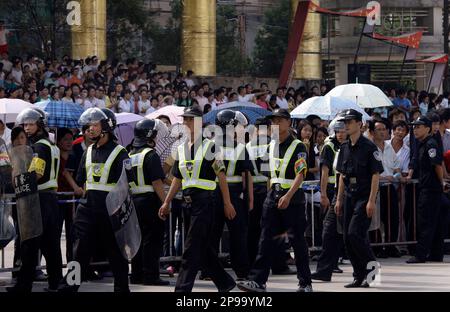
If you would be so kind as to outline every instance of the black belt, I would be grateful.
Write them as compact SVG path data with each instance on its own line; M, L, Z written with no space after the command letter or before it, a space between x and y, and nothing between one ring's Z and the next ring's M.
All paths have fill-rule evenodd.
M183 195L183 198L186 203L190 204L195 200L204 199L208 198L213 197L214 192L213 191L209 191L203 190L205 191L200 191L187 195Z

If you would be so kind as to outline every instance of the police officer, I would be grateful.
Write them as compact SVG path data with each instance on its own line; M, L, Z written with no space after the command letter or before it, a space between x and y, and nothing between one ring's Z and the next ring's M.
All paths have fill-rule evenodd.
M379 175L383 170L381 157L375 144L362 135L361 131L362 123L362 114L354 109L345 110L340 120L344 121L346 130L349 140L341 145L336 170L340 173L338 193L335 208L337 215L344 215L344 241L354 272L354 281L344 286L348 288L369 287L369 283L366 279L368 272L367 266L370 261L376 261L369 243L368 232L376 207L376 200L379 182Z
M256 120L254 125L255 129L250 140L246 145L252 166L253 184L253 209L250 209L249 214L248 237L248 248L249 260L251 264L255 261L257 255L259 242L261 233L261 220L264 202L267 196L269 178L263 174L261 164L268 159L268 147L271 140L270 135L270 129L271 123L269 118L261 117ZM286 246L285 241L280 241L277 247L274 251L275 256L272 265L272 274L276 275L279 274L281 275L296 274L296 271L290 269L286 262L288 254L286 251Z
M223 211L224 203L220 190L216 189L215 200L216 213L214 231L215 247L217 251L219 250L220 240L222 236L225 222L226 222L230 237L230 255L231 265L238 279L246 279L250 268L247 245L248 227L248 213L253 207L253 180L250 173L251 167L248 153L244 144L237 142L235 127L243 127L247 125L246 117L240 112L225 109L219 112L216 117L215 124L221 128L222 136L216 136L215 139L216 146L220 148L221 155L224 160L226 179L229 189L231 202L236 212L236 216L232 220L225 218ZM248 203L244 203L244 198L248 199Z
M90 108L82 114L79 121L80 125L89 125L90 136L95 143L89 146L83 155L77 175L77 184L85 185L86 195L86 204L78 206L73 226L74 242L74 260L80 264L83 277L85 277L92 254L94 240L103 246L110 264L114 277L114 292L129 292L128 279L128 261L123 256L116 241L106 204L106 198L109 192L114 189L121 176L124 161L129 159L128 154L124 148L115 142L115 136L113 132L116 126L116 119L114 113L108 109ZM67 282L58 289L62 292L78 290L79 285L68 286ZM134 181L134 177L128 176L128 181Z
M422 116L412 123L414 135L418 142L418 152L414 160L413 168L419 179L418 187L419 191L417 213L417 243L415 256L406 261L409 263L424 263L430 255L433 239L443 242L443 236L438 226L440 213L441 201L443 190L443 169L442 165L443 157L442 152L436 140L432 135L432 122L428 117Z
M238 286L242 291L265 292L270 269L274 256L273 250L279 240L284 240L286 231L291 241L295 256L299 282L298 292L312 292L307 244L304 235L306 226L305 197L301 187L307 168L307 154L305 146L291 135L290 128L291 121L289 112L285 109L276 109L270 116L273 125L279 128L279 137L272 140L268 148L269 158L264 164L264 168L270 179L270 189L264 204L262 218L262 231L257 258L249 275L249 281L238 282Z
M164 221L158 217L158 213L161 203L165 197L163 180L165 177L161 164L160 158L154 149L156 143L155 139L158 132L158 126L161 121L157 120L144 119L135 124L134 135L133 148L130 154L132 166L137 182L132 184L131 189L133 195L133 199L137 213L142 236L141 246L138 252L132 261L132 270L130 281L133 284L156 285L170 285L169 281L161 280L159 270L159 258L161 253L164 236Z
M26 109L18 115L16 122L24 128L35 155L30 166L29 171L35 171L37 179L39 195L39 201L42 218L43 231L42 235L22 242L21 249L21 256L22 264L16 285L7 289L7 291L14 292L31 292L35 272L36 262L38 258L39 248L46 260L48 279L48 291L56 291L59 283L62 278L62 259L60 245L61 228L59 224L61 217L57 202L57 196L56 191L58 186L57 182L60 160L60 151L49 139L49 135L45 128L46 126L46 117L45 113L37 109Z
M214 203L214 192L217 188L216 177L218 177L224 203L224 213L226 218L231 220L236 216L236 212L231 202L225 174L225 168L223 160L217 159L213 141L202 138L202 111L195 105L186 109L183 115L183 123L189 130L190 135L189 139L179 146L177 152L177 159L174 164L173 171L173 178L171 186L159 213L161 218L165 218L170 212L169 206L179 189L182 188L187 210L190 210L190 224L185 243L181 266L175 289L176 292L191 292L193 287L196 276L200 268L205 268L220 292L227 292L234 288L236 284L231 276L225 272L217 256L213 243L212 237L215 214Z
M327 211L323 224L323 242L322 251L318 260L316 272L312 273L312 280L331 281L332 274L337 268L339 254L343 246L343 240L342 235L338 233L337 229L338 219L336 215L334 207L336 200L337 182L340 174L336 172L337 157L341 144L345 141L347 137L343 122L338 121L333 124L332 129L335 133L326 140L320 156L321 170L321 190L327 190L321 192L321 206L324 212L326 209Z

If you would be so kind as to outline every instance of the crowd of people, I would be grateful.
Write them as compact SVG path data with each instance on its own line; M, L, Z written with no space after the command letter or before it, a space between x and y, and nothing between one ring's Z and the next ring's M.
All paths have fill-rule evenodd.
M11 57L3 50L0 61L0 98L20 99L33 103L50 100L77 103L87 112L97 109L117 113L124 112L145 115L169 105L185 107L189 113L185 113L185 119L199 117L229 102L251 102L272 112L269 118L258 121L258 125L269 125L274 121L281 127L287 119L290 133L302 146L294 155L301 155L292 165L297 174L303 174L304 181L317 181L323 191L294 200L295 204L304 206L306 228L295 233L295 261L286 250L290 246L280 242L278 256L269 261L268 255L257 248L261 235L266 235L260 223L264 200L268 196L266 187L255 186L251 201L253 206L258 197L260 209L254 209L247 217L249 206L244 205L240 196L248 186L240 179L241 186L228 182L230 192L222 191L205 195L209 199L214 198L216 215L220 222L211 233L214 237L213 248L217 253L225 222L230 233L229 242L222 240L222 247L229 249L231 266L239 279L253 278L252 282L243 282L239 288L250 291L265 290L267 268L271 267L274 274L296 274L287 266L296 262L301 278L301 291L311 291L311 279L330 280L332 273L342 272L336 260L350 257L353 265L352 252L347 250L352 243L334 234L330 241L330 220L336 220L329 212L336 203L338 191L335 187L338 170L333 166L339 147L348 139L345 130L313 115L301 120L290 120L289 112L309 97L324 95L329 91L326 84L305 88L294 89L280 86L273 93L266 83L260 83L258 90L249 84L235 88L216 86L188 71L186 75L155 71L156 67L133 58L123 62L115 61L109 62L101 61L95 56L80 60L73 60L66 56L61 60L41 60L31 55L25 58ZM432 161L438 154L444 178L448 178L450 170L450 123L449 92L438 96L432 93L391 89L386 91L394 106L367 110L372 119L362 125L361 132L377 149L373 153L375 160L381 162L379 196L380 226L369 234L372 243L392 243L400 240L413 241L425 231L435 233L432 249L417 256L415 245L408 245L407 250L394 245L373 247L376 257L399 257L408 252L413 258L408 262L443 261L444 251L443 238L449 236L448 201L446 196L438 197L441 211L432 225L415 216L420 207L419 192L413 190L425 186L410 182L423 177L421 141L414 132L417 126L430 124L430 132L438 145L433 151L427 151ZM77 196L87 195L83 186L86 181L86 155L89 145L96 142L90 135L90 124L80 129L57 129L55 141L59 154L58 192L73 192ZM165 197L162 184L169 185L178 179L180 183L186 179L175 156L161 158L152 153L148 171L153 173L144 181L159 193L153 200L162 204L164 214L170 204L174 218L185 222L186 247L196 253L203 247L193 242L188 232L198 221L186 215L186 206L193 206L183 196L174 191ZM173 254L169 247L170 230L157 220L157 214L149 216L140 211L147 201L137 198L140 223L158 228L145 241L158 247L149 251L142 251L132 265L132 283L146 283L150 285L166 285L157 272L160 256ZM60 216L52 224L59 229L49 239L60 238L63 224L65 223L68 262L78 258L73 253L72 225L74 221L75 205L65 204L60 207ZM31 131L17 126L11 129L1 120L0 135L9 147L26 145ZM322 255L311 255L319 261L317 271L310 276L302 240L297 238L304 233L308 246L323 246ZM198 260L183 258L181 265L174 265L175 269L184 272L185 283L176 284L179 290L191 290L194 282L190 280L193 270L185 266ZM236 163L234 176L249 174L255 179L258 170L249 162ZM129 287L123 280L123 263L118 264L117 255L113 255L112 271L122 277L117 290L125 290ZM201 278L215 278L220 270L212 272L196 263L202 271ZM131 153L143 153L148 142L128 147ZM49 286L54 290L62 277L53 271ZM92 259L101 260L108 256L108 251L101 251ZM221 291L231 287L228 278L224 276ZM430 184L425 189L438 191L443 185ZM93 267L84 279L97 278ZM50 255L57 267L61 261L61 256ZM263 237L265 248L273 248L268 237ZM355 120L362 123L359 116L349 114L347 121ZM161 120L170 127L170 120L162 116ZM226 123L235 120L238 126L238 119L234 114ZM278 200L277 195L270 193L270 201ZM175 250L181 255L178 239ZM35 264L27 261L27 271ZM206 174L220 176L219 171ZM330 263L323 270L325 260ZM349 165L341 164L342 171ZM22 262L16 256L17 266ZM151 141L156 136L150 132ZM355 284L363 285L362 279Z

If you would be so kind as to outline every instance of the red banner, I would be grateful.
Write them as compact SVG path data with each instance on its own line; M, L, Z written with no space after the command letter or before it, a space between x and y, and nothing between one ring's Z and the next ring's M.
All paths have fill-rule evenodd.
M362 8L354 10L348 11L339 12L328 10L330 9L323 8L316 4L312 2L311 1L309 8L312 12L316 12L334 15L348 16L353 17L367 17L375 8L368 9L366 8Z
M423 31L417 31L419 32L405 34L403 35L391 37L392 36L385 36L380 34L374 33L371 36L372 38L387 41L411 48L418 49L423 35Z

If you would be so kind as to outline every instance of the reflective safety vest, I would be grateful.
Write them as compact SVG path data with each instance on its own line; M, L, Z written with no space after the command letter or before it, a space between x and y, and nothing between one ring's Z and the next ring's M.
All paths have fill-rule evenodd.
M108 157L105 163L92 163L92 145L88 147L86 155L86 164L85 162L87 176L86 187L86 191L94 190L98 191L111 192L114 188L116 186L116 182L112 183L108 183L109 174L112 166L115 160L121 151L126 149L118 144ZM97 183L94 179L94 177L101 177Z
M150 148L145 148L139 153L134 154L130 155L131 163L132 167L136 167L137 171L137 185L133 181L131 184L131 191L134 195L138 194L142 194L152 192L154 192L154 188L151 184L149 185L145 184L144 171L144 161L147 154L153 150Z
M42 139L35 143L38 144L43 144L49 147L50 148L51 156L51 166L49 179L46 183L38 184L38 190L40 191L50 189L57 189L58 187L58 182L57 182L60 164L60 151L58 147L52 144L47 140L46 139Z
M293 140L282 159L275 157L275 141L271 141L269 148L269 164L271 177L270 182L270 187L274 184L280 184L282 189L289 189L292 185L294 183L294 179L285 179L287 168L296 148L298 144L304 144L297 139ZM298 187L301 188L301 185Z
M194 160L186 160L185 153L185 148L186 144L182 144L178 147L178 151L179 169L182 176L182 190L189 188L197 188L210 191L215 190L217 185L215 180L200 179L201 166L206 154L210 147L213 142L207 139L205 139L202 144L202 146L198 148L195 154Z
M228 165L226 169L226 179L227 183L241 183L242 181L242 176L240 175L236 175L235 172L237 161L241 159L242 158L240 158L245 149L245 145L240 143L235 147L237 148L227 147L223 147L221 148L223 153L224 160L228 160ZM218 182L218 178L217 177L216 182Z
M329 168L329 174L332 173L332 175L329 175L328 179L328 183L331 184L335 184L336 182L336 173L334 169L335 168ZM323 145L325 149L325 146L329 146L333 152L334 156L333 160L334 159L336 159L336 156L337 150L335 150L335 146L333 142L329 141ZM323 152L323 149L322 150Z
M253 178L253 182L256 183L267 183L268 179L269 178L261 174L258 170L256 163L256 159L261 158L262 158L266 155L269 144L259 145L252 146L250 142L246 144L246 147L253 165L255 175Z

